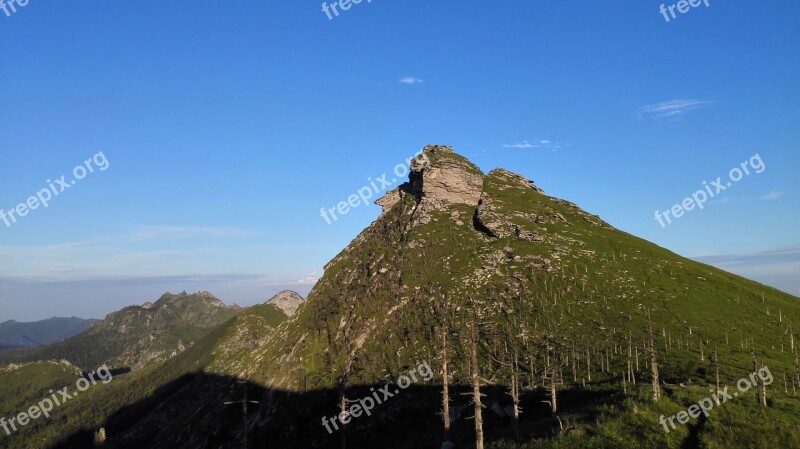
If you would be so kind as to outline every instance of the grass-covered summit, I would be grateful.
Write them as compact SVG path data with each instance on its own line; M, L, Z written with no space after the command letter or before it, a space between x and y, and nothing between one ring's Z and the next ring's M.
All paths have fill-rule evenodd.
M678 255L615 228L566 200L550 197L530 181L502 168L485 174L449 147L429 146L413 166L408 182L378 201L385 211L325 267L325 272L294 319L282 325L257 356L265 362L256 371L265 384L294 391L313 388L347 389L347 385L372 384L389 381L424 360L441 365L442 334L447 334L451 385L469 383L469 326L479 328L481 373L500 387L509 385L511 364L532 394L550 383L553 365L557 366L557 385L575 395L574 404L562 411L576 425L569 433L588 433L593 409L588 394L583 402L579 388L614 390L610 420L625 416L627 401L646 396L651 375L648 359L648 323L652 325L665 403L681 402L694 386L714 383L713 351L718 351L721 381L728 385L753 371L752 353L780 379L768 388L768 396L782 409L785 374L789 395L797 376L796 358L797 344L792 325L800 321L800 302L794 296ZM621 446L634 446L643 435L652 447L678 447L689 435L686 425L669 436L648 415L634 432L617 431ZM637 385L628 387L629 399L616 395L630 352ZM553 438L549 417L542 422L530 422L529 438ZM359 424L364 432L382 427L377 418ZM800 413L798 402L787 401L785 413ZM469 441L470 423L455 422ZM633 408L645 415L652 413L647 402ZM431 418L442 409L433 400L429 411ZM692 437L702 441L702 429ZM535 417L522 413L523 422Z

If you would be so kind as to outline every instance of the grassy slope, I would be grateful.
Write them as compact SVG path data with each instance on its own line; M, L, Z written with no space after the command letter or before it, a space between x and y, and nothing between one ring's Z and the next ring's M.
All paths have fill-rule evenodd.
M593 382L615 386L625 360L611 348L626 344L628 334L643 354L649 309L656 333L662 380L670 384L707 384L712 380L711 351L717 346L722 366L721 376L728 385L752 371L748 340L752 338L759 361L769 366L777 381L768 390L783 405L767 412L780 422L800 411L797 400L783 397L782 375L794 373L794 357L790 352L787 325L800 322L800 303L796 297L697 262L690 261L653 244L617 230L572 205L511 182L499 175L486 176L484 193L521 228L546 236L544 242L534 243L514 238L493 238L475 230L471 224L472 207L455 206L465 224L457 226L448 211L435 214L433 223L409 227L414 201L408 197L371 226L327 266L325 275L313 290L298 318L282 327L263 351L262 381L297 390L301 378L311 386L334 387L344 372L350 383L376 383L424 360L436 361L435 325L445 322L451 327L451 367L457 383L466 381L466 323L476 318L484 323L481 363L485 372L505 374L487 355L498 355L502 340L511 353L517 351L522 366L535 365L533 379L541 375L547 340L553 358L566 359L573 344L580 353L593 352ZM632 432L626 423L631 417L620 403L604 412L610 422L617 422L616 432L594 423L595 434L612 433L617 444L676 447L690 435L664 437L645 400L637 408L648 417L639 419L641 432ZM717 416L751 429L746 438L782 438L783 443L797 440L797 431L780 437L765 420L745 420L749 412L745 405L732 404ZM674 414L682 407L686 395L704 397L705 388L692 388L668 387L666 397L655 412ZM712 447L733 437L711 424L694 437ZM614 374L601 374L597 356L607 350ZM518 210L541 217L541 224L515 215ZM532 261L550 260L550 269L532 268ZM495 266L486 262L499 253L508 260ZM585 360L581 358L577 384L586 377ZM566 388L575 388L565 364ZM446 303L453 317L446 318L439 308ZM588 438L592 427L585 427L582 434ZM475 270L484 270L485 276L474 276ZM639 376L649 378L643 366Z
M150 398L156 403L175 391L159 391L162 387L188 373L204 371L234 374L247 359L245 355L253 345L261 344L266 336L286 318L283 312L271 305L258 305L244 310L240 314L214 329L184 352L162 364L151 366L139 371L115 377L111 382L105 385L99 383L86 391L84 395L78 397L55 409L49 420L40 419L27 427L23 431L9 437L2 447L10 449L48 446L34 442L54 442L82 429L98 429L107 417L134 403ZM16 402L2 401L2 413L8 416L21 410L13 407L16 403L33 404L46 394L48 388L69 386L73 389L77 378L74 373L56 376L51 373L37 373L32 377L41 383L25 390L24 394L16 394L13 389L16 384L7 383L5 375L0 386L0 398L13 397ZM134 420L143 417L137 415Z

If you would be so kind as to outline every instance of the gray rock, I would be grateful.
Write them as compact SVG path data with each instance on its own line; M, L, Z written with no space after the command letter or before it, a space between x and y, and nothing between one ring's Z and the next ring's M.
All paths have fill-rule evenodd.
M286 290L280 292L268 300L267 303L275 305L290 317L294 315L301 304L305 301L304 298L294 291Z

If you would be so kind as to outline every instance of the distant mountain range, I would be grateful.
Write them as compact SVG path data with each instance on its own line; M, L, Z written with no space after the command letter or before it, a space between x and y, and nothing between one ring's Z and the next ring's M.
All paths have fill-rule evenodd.
M12 348L26 348L44 345L71 337L87 329L98 320L94 319L85 319L74 317L65 318L59 317L53 317L44 320L33 322L19 322L12 320L0 323L0 350Z
M95 323L83 332L66 339L44 347L0 353L0 362L27 362L39 360L65 360L87 371L93 370L104 363L112 368L137 370L154 363L161 362L183 351L213 328L235 316L242 309L237 306L228 306L208 292L199 292L192 294L182 292L178 294L165 293L154 303L147 302L139 306L130 306L110 314L104 319Z

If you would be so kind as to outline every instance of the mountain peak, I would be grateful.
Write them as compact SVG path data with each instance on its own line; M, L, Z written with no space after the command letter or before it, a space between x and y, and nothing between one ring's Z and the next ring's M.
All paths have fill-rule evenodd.
M375 203L382 207L384 213L391 209L406 196L413 196L417 204L418 216L422 223L427 223L431 212L446 209L451 205L460 204L476 206L480 198L483 186L483 174L481 170L467 159L456 153L452 147L443 145L428 145L411 162L408 182L389 192Z
M157 308L164 305L178 302L195 301L202 301L216 307L227 307L223 302L212 294L206 291L200 291L190 294L184 290L176 295L169 292L164 293L154 304L148 302L139 307L147 309Z
M305 300L302 296L295 292L290 290L284 290L275 295L267 301L268 304L272 304L279 308L289 317L293 316Z

